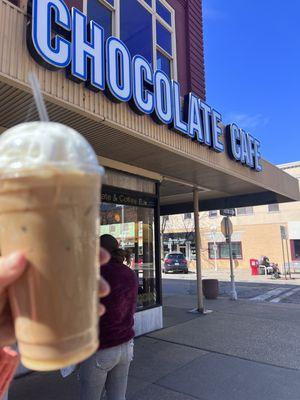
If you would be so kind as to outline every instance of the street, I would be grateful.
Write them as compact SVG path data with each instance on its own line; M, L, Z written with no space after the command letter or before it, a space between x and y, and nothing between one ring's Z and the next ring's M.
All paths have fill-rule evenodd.
M274 280L269 277L250 277L252 276L247 277L247 281L236 281L236 290L240 299L247 299L253 301L265 301L273 303L287 303L300 304L300 276L295 274L295 279L291 280L285 280L283 277L279 280ZM196 294L196 276L193 272L187 275L179 274L169 274L163 276L163 291L164 295L183 294ZM226 273L219 273L220 277L219 283L220 297L225 298L230 296L231 285L229 279L229 271L226 278ZM211 278L210 274L204 273L203 278ZM217 272L213 277L218 278Z

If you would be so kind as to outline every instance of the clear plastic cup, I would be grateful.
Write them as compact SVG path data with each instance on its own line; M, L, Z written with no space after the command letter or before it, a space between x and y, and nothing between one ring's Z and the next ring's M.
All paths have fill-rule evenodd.
M29 262L25 273L9 290L9 298L15 324L15 330L22 362L27 368L42 371L54 370L83 361L98 349L98 248L100 196L102 168L98 164L97 156L87 141L79 133L68 127L57 123L35 122L18 125L10 129L0 136L0 244L2 256L18 250L24 251Z

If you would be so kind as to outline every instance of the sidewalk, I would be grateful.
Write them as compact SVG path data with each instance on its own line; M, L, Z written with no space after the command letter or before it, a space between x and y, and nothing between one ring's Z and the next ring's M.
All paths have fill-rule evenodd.
M200 316L186 312L196 304L196 296L186 295L178 295L165 297L165 328L136 340L135 358L130 373L128 393L127 400L270 400L300 400L300 310L298 305L289 304L255 303L241 300L236 302L225 299L207 302L207 307L213 310L212 314ZM78 400L78 384L74 376L65 380L61 379L58 373L49 374L33 374L15 381L10 394L9 400Z
M249 283L266 283L282 285L287 285L285 284L294 285L300 285L300 273L294 273L292 270L292 279L290 279L288 275L286 280L283 273L280 279L275 279L268 275L260 275L252 276L250 271L246 269L234 269L235 278L236 282ZM202 272L202 279L217 279L220 281L230 281L230 273L229 266L227 269L223 268L224 269L219 268L216 272L214 269L204 269ZM188 275L181 275L179 279L186 280L196 280L196 273L192 269ZM178 279L178 274L163 274L163 278L168 279Z

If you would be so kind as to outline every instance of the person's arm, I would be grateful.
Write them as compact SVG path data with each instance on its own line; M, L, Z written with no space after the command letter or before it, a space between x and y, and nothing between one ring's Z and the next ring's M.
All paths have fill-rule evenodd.
M0 258L0 346L3 346L11 344L15 342L15 338L13 325L12 318L8 301L7 290L8 286L18 279L22 274L25 270L27 261L24 254L20 252L11 254L10 256Z
M0 400L4 396L8 389L11 381L19 364L20 360L18 353L9 347L5 347L0 350Z
M21 276L25 270L27 262L25 255L21 252L16 252L9 256L0 258L0 347L0 373L0 400L7 390L19 363L19 355L9 347L2 347L15 342L15 337L12 317L8 301L7 288ZM106 281L100 278L99 287L99 297L103 297L108 295L110 291L110 288ZM106 251L101 249L100 254L100 262L105 263L109 261L110 256ZM105 308L101 305L99 309L99 314L102 315L105 313Z
M0 345L4 346L15 342L15 338L13 324L7 294L7 287L19 278L25 270L27 261L23 253L18 252L6 257L0 258ZM0 348L0 399L2 398L7 390L17 368L19 363L19 356L15 351L8 347Z

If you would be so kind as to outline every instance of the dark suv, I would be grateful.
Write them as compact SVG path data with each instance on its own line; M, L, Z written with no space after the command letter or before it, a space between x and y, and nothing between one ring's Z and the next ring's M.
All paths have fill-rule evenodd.
M168 254L167 255L164 261L163 269L163 273L174 272L182 272L186 274L188 274L188 268L187 261L183 253L177 252L173 252Z

